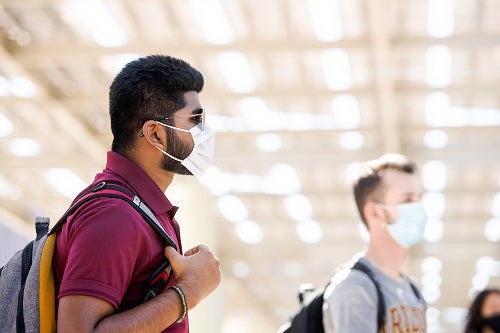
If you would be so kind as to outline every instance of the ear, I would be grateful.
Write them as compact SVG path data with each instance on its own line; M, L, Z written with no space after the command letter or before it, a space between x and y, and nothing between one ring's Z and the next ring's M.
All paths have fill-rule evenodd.
M374 202L368 201L365 205L363 209L364 214L367 225L371 228L373 224L377 223L377 224L381 221L383 221L383 216L379 215L381 214L380 209L376 206Z
M157 123L153 120L148 120L143 124L142 131L142 137L151 145L164 150L166 145L166 135L165 131L162 126Z

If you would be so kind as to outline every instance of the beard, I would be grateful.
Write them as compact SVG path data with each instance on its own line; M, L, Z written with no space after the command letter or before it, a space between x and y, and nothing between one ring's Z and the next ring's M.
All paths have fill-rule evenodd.
M184 160L192 152L193 148L181 141L177 134L175 130L170 129L166 128L167 134L167 146L168 148L167 153L179 159ZM192 173L180 162L173 159L163 154L163 158L161 162L161 166L164 170L178 174L183 175L192 175Z

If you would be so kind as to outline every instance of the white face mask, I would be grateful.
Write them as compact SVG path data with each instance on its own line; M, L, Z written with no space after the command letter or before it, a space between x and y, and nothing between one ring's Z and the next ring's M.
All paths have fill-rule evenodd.
M396 208L398 214L398 218L396 222L387 225L388 232L399 244L406 248L409 248L423 239L427 217L423 206L421 202L413 202L411 203L400 204L396 206ZM379 204L377 205L383 208L389 208L394 206L388 206Z
M190 133L193 139L194 145L192 152L184 160L174 157L162 149L155 146L160 151L167 156L179 162L191 172L195 177L200 178L210 166L213 160L214 154L214 131L206 124L204 125L204 129L202 129L202 124L197 125L188 130L183 129L167 125L157 121L158 124L177 130Z

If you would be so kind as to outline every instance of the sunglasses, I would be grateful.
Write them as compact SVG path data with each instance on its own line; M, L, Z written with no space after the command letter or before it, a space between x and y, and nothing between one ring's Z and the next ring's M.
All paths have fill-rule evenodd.
M201 124L201 129L204 130L205 124L205 112L201 112L201 113L187 115L177 116L162 118L162 120L167 120L181 118L186 118L193 119L193 121L197 124L195 125Z

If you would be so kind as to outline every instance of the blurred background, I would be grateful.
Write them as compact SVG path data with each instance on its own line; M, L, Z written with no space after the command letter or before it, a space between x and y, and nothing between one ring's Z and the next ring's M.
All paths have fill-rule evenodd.
M413 248L404 267L418 282L429 305L428 316L429 332L460 332L465 311L474 293L488 286L500 286L500 0L70 0L0 0L0 265L34 236L33 220L36 215L49 215L55 222L76 194L104 167L106 151L110 149L111 139L107 109L109 83L126 62L148 54L167 54L185 59L204 74L206 83L200 99L216 132L216 162L201 181L179 175L166 193L173 203L181 207L178 213L186 249L202 241L212 247L222 262L223 282L216 292L191 313L192 332L274 332L298 306L297 293L300 283L324 284L336 267L365 247L367 237L355 210L349 183L360 163L386 152L401 152L418 162L425 191L424 202L430 218L423 243Z

